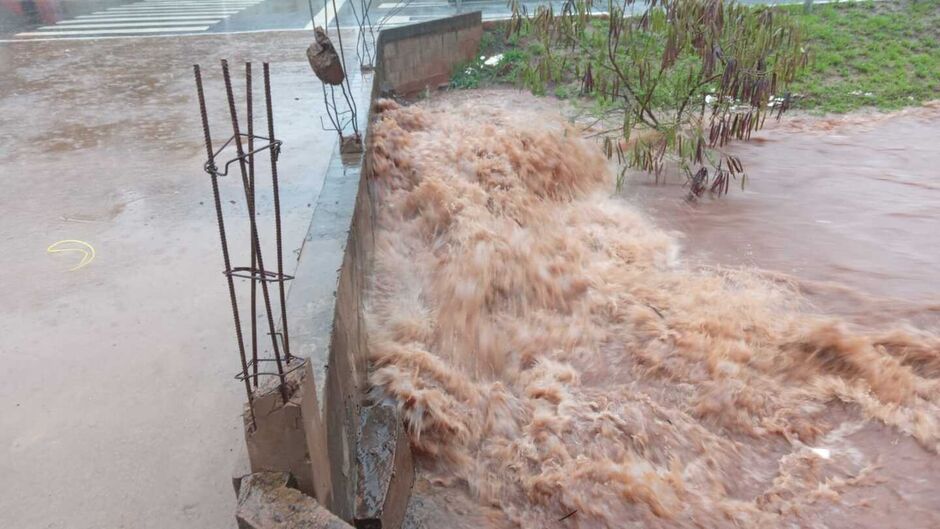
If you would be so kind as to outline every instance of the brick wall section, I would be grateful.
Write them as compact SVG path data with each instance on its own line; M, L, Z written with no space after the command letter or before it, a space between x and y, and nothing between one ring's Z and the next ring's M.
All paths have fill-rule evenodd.
M442 84L448 83L455 67L474 59L478 51L483 29L479 11L462 15L383 31L378 42L376 82L393 89L400 95L409 96L429 88L436 88Z

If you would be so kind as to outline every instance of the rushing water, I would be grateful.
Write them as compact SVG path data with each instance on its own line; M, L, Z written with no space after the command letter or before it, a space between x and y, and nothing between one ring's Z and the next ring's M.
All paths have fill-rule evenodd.
M516 96L498 107L485 103L487 95L463 94L404 108L386 101L373 135L378 213L376 265L368 299L373 395L398 403L421 463L421 482L464 495L480 506L471 525L534 527L874 527L901 516L908 527L937 527L937 454L940 442L940 338L909 326L866 326L815 312L804 300L799 282L751 268L720 268L681 258L675 236L653 224L629 199L611 195L612 177L606 159L544 104ZM647 189L639 203L676 221L694 223L701 231L687 230L690 241L708 232L707 223L656 201ZM743 215L739 224L764 222L761 214Z

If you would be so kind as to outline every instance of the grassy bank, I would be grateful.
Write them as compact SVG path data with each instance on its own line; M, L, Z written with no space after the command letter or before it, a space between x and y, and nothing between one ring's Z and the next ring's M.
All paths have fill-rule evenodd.
M914 2L869 2L816 5L811 14L803 14L801 8L794 6L786 8L799 18L804 27L813 58L806 71L792 86L793 91L804 96L800 103L800 107L827 112L845 112L868 106L884 110L891 110L940 98L940 0L921 0Z
M815 5L811 13L804 13L801 6L780 7L802 24L807 45L811 61L789 89L800 96L794 102L794 107L819 112L846 112L865 107L891 110L940 98L940 0L907 0L900 2L853 2ZM493 65L479 61L460 71L454 78L454 85L463 89L490 84L512 83L542 94L548 93L563 98L580 94L580 82L575 75L547 84L530 78L526 66L547 52L542 44L517 34L507 38L505 28L496 26L485 33L482 52L487 57L502 53L502 60Z

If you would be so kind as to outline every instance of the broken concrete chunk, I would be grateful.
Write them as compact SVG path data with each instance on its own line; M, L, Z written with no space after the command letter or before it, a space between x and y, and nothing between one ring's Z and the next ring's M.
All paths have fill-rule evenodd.
M239 529L352 529L349 525L329 512L312 498L295 489L289 487L290 477L287 472L261 472L244 477L241 482L236 517Z
M359 153L363 152L361 137L357 134L350 136L344 136L341 138L340 151L341 154L346 154Z
M286 377L289 399L285 404L279 390L277 377L270 377L259 387L250 405L253 411L244 413L246 443L251 472L288 472L295 477L300 490L328 505L332 495L325 432L322 426L313 375L309 362L296 358L284 368L290 371ZM298 368L293 362L306 362Z
M357 468L358 472L356 506L354 522L357 529L399 529L402 524L414 481L414 470L409 441L395 407L387 403L380 403L361 409Z
M317 27L315 30L315 40L308 48L306 53L310 64L314 72L322 82L332 85L340 85L343 81L345 76L341 60L327 34L323 28Z

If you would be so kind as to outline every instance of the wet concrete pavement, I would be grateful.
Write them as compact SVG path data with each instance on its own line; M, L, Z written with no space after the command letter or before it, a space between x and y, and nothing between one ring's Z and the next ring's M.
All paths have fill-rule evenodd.
M201 171L204 155L191 64L202 63L216 139L230 135L218 60L229 58L240 95L244 60L256 62L256 96L260 102L260 62L271 61L276 133L284 142L280 166L286 268L292 271L336 140L334 134L320 129L321 90L303 55L310 36L303 31L165 38L0 43L0 165L3 175L0 274L0 361L7 380L0 386L0 510L5 528L231 528L234 524L230 471L243 434L239 415L245 389L233 379L238 361L208 177ZM247 264L247 227L237 179L225 178L221 183L235 264ZM46 253L48 245L64 239L84 240L97 251L94 260L80 270L70 271L82 257L74 252ZM272 208L267 179L258 206L262 225L270 226ZM271 232L261 232L267 255L273 255Z

